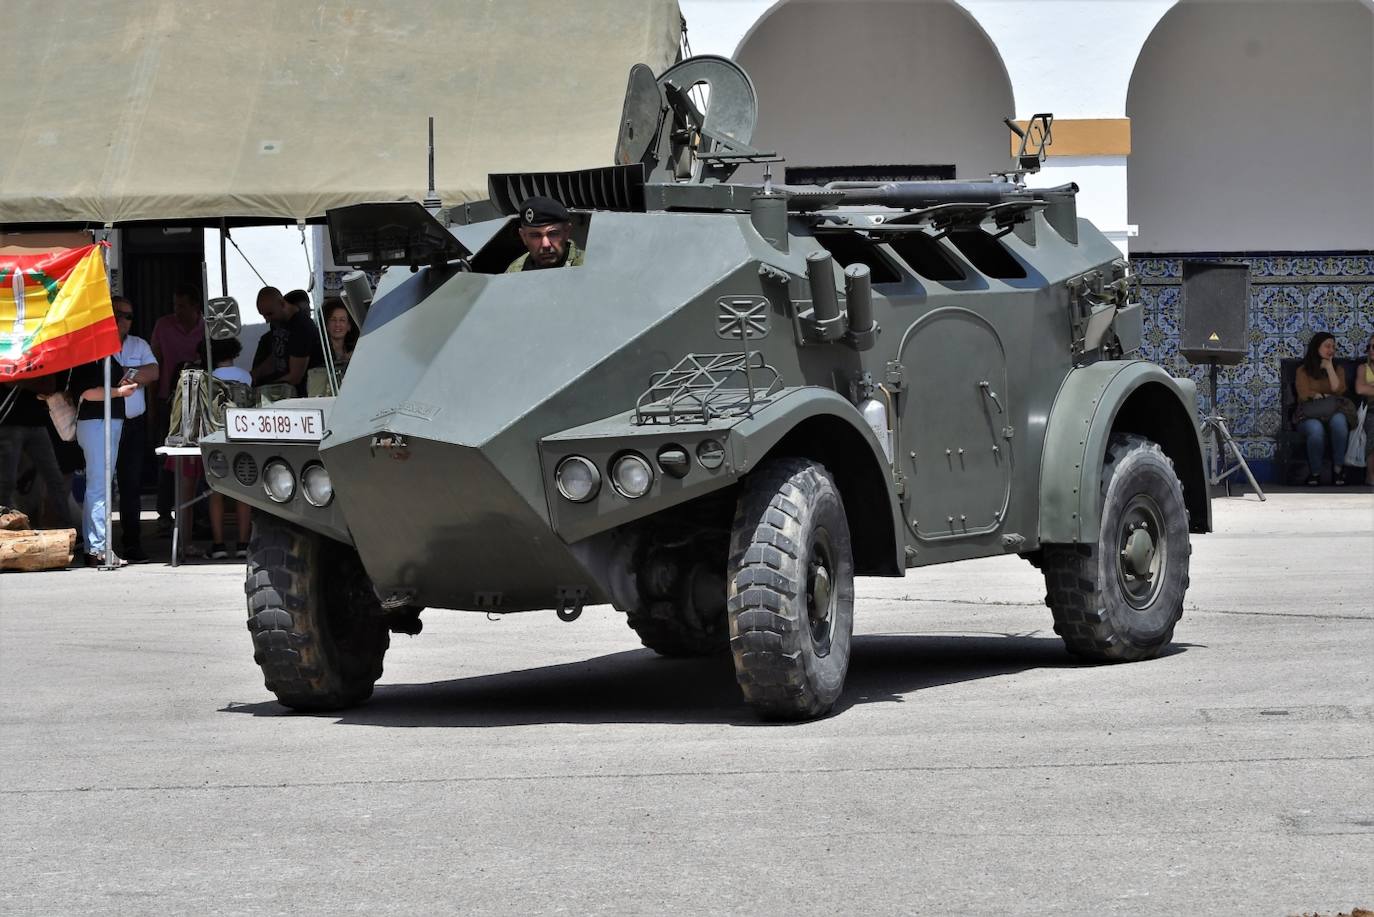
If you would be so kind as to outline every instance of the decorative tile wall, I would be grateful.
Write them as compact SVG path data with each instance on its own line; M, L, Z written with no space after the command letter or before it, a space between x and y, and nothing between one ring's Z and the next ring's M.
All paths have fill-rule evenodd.
M1279 361L1285 357L1301 357L1312 334L1326 330L1336 337L1340 356L1361 357L1374 328L1374 251L1324 253L1142 254L1131 258L1144 310L1143 354L1176 375L1189 377L1199 382L1200 410L1210 410L1207 367L1192 365L1178 354L1183 260L1247 262L1250 266L1249 358L1239 365L1220 368L1218 382L1220 410L1258 476L1274 477L1273 461L1280 427Z

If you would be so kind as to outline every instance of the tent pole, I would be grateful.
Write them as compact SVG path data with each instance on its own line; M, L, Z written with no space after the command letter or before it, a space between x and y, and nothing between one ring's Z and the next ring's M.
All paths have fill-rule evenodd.
M227 220L222 217L220 222L219 245L219 252L220 258L222 297L228 297L227 266L226 241L227 227Z
M106 356L103 360L103 380L104 394L103 407L104 491L105 499L103 508L105 536L104 554L101 570L111 570L116 568L112 546L113 537L111 504L113 471L111 439L112 416L111 393L111 356Z

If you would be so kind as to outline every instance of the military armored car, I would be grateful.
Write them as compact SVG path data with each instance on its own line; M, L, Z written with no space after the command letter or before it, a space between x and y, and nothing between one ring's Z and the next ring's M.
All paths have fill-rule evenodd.
M725 58L691 58L657 76L641 65L632 70L614 162L603 169L490 175L490 200L435 214L414 201L354 205L328 213L335 261L356 267L345 293L363 332L337 396L230 411L225 431L201 442L212 487L255 508L247 575L248 630L268 687L284 705L302 710L344 708L370 697L393 633L419 633L422 608L501 613L550 610L571 621L588 605L612 604L649 649L670 657L730 652L744 700L766 718L803 719L827 713L841 696L849 662L857 576L897 576L926 565L1015 553L1043 570L1054 627L1071 653L1099 662L1150 659L1170 643L1189 581L1190 535L1211 528L1193 385L1138 357L1143 320L1121 252L1075 210L1075 186L1033 189L1025 181L1053 132L1049 116L1024 131L1021 156L1006 173L983 180L789 186L772 181L773 154L750 146L756 111L750 78ZM581 265L506 273L524 249L516 231L522 201L539 194L568 207ZM731 181L744 164L763 178Z

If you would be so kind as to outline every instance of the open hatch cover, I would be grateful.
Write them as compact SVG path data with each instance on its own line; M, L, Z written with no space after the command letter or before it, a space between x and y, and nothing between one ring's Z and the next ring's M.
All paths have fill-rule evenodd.
M328 209L326 213L334 263L338 265L367 270L377 270L385 266L416 266L438 264L470 257L472 253L464 246L417 201L398 201L357 204Z

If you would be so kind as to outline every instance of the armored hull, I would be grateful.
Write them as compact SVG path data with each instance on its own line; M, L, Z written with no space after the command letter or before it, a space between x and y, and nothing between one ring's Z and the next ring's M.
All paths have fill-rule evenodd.
M1028 189L1017 172L993 181L872 184L802 189L726 182L738 162L767 157L746 147L750 117L701 115L672 74L632 73L618 166L581 172L493 175L485 220L468 207L444 226L417 204L358 205L329 215L336 262L388 268L375 296L360 273L347 289L363 333L336 398L282 404L280 421L318 406L327 432L317 443L218 437L205 441L212 486L260 510L249 567L250 621L270 687L296 707L358 700L379 674L385 630L415 633L423 607L497 612L555 609L569 621L587 604L612 603L649 648L669 656L731 651L744 697L766 716L814 717L836 702L847 669L856 575L901 575L908 568L1013 552L1044 568L1057 629L1071 651L1092 659L1148 659L1170 640L1187 583L1188 534L1211 528L1193 386L1138 358L1142 318L1121 253L1075 210L1076 187ZM580 265L506 273L522 246L516 231L520 201L531 194L557 196L574 213L566 226L584 255ZM732 63L686 61L680 79L712 83L716 105L753 99L748 80ZM318 647L319 664L294 655L293 645ZM316 685L300 667L329 676Z

